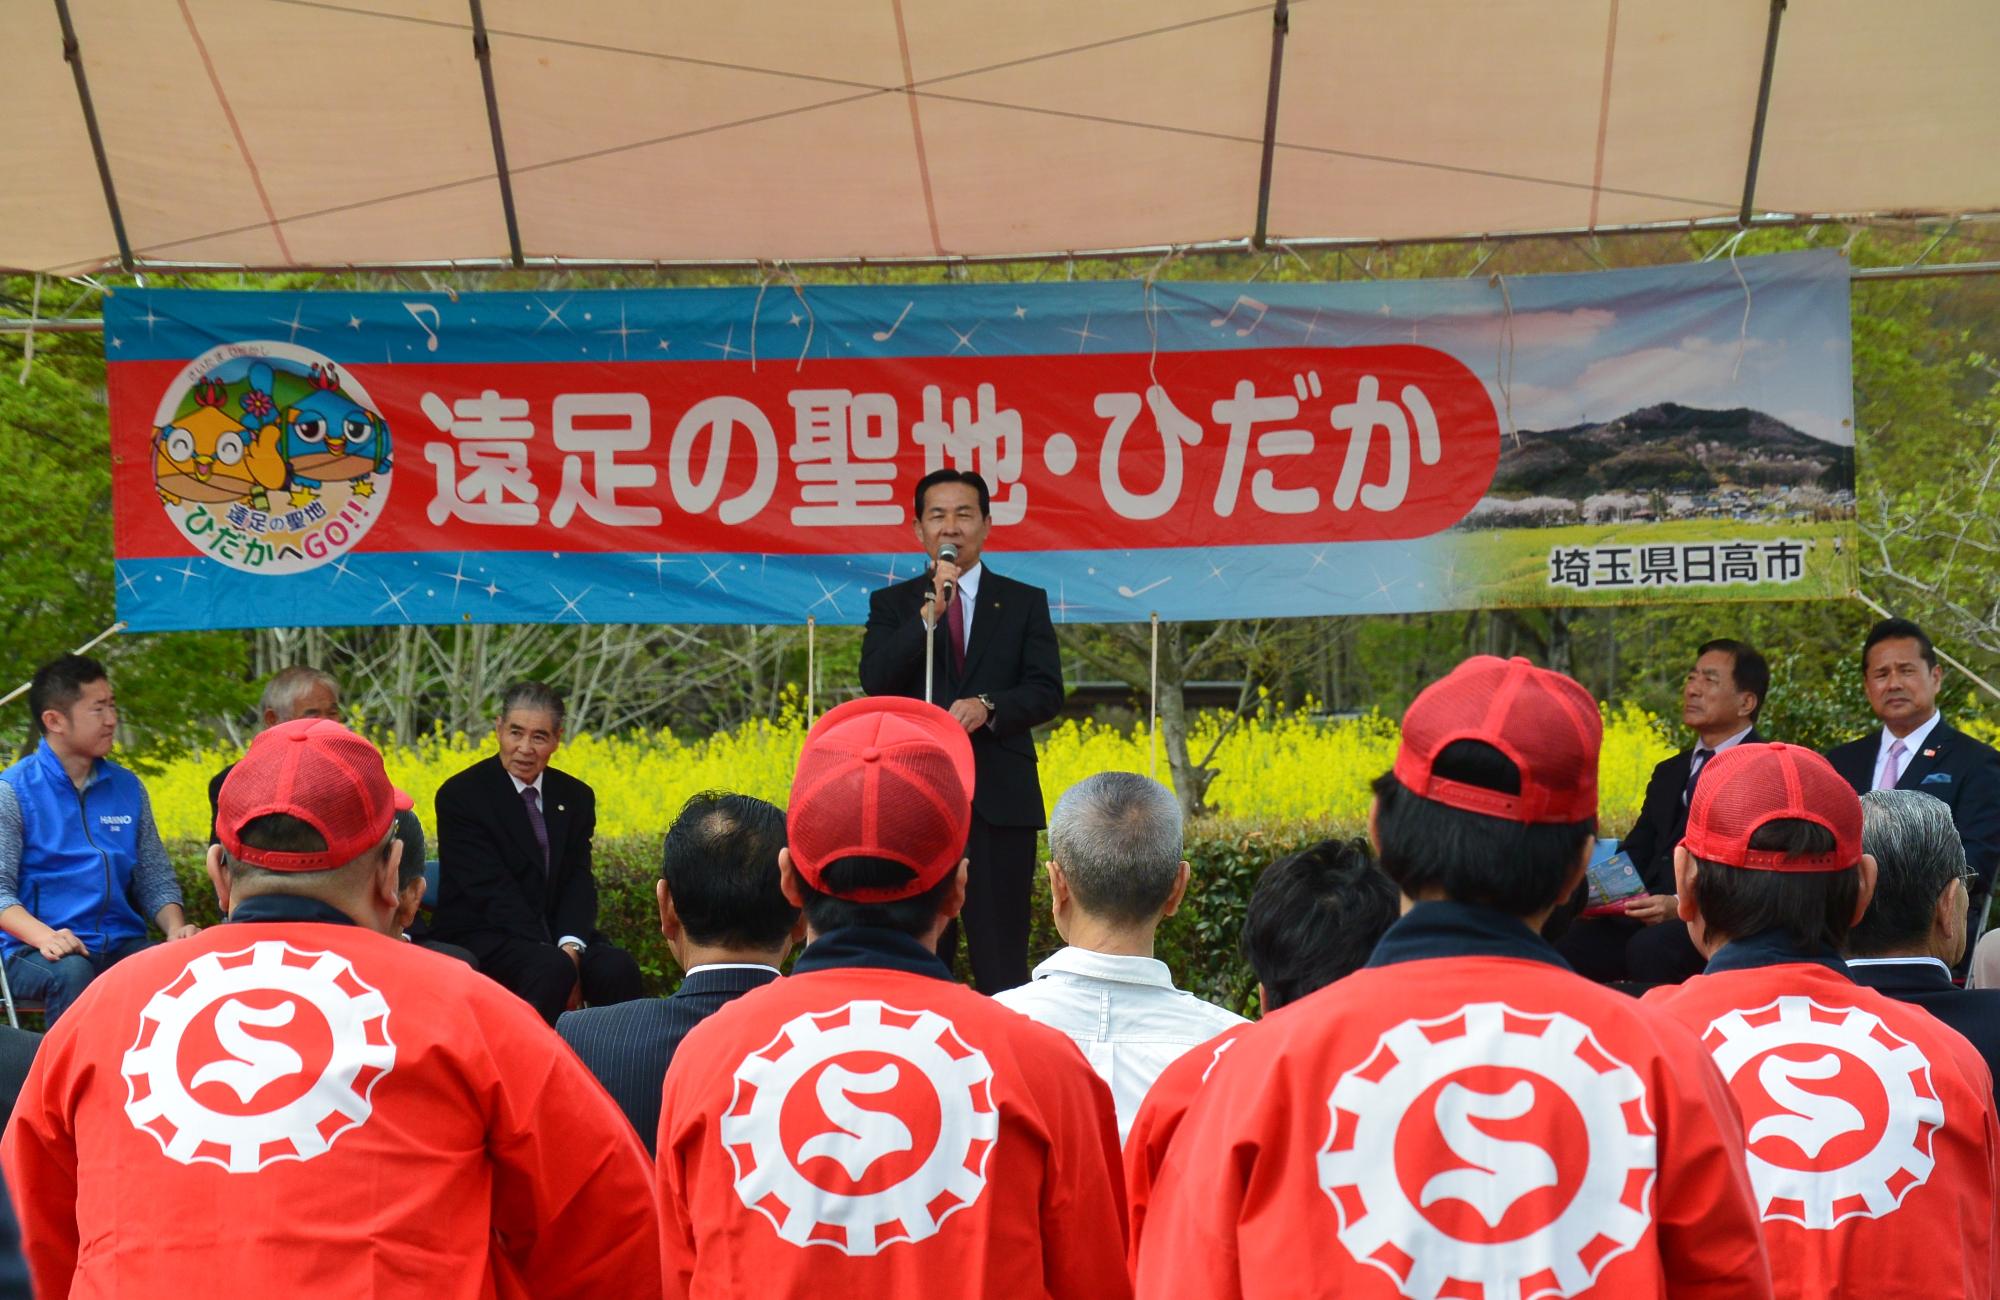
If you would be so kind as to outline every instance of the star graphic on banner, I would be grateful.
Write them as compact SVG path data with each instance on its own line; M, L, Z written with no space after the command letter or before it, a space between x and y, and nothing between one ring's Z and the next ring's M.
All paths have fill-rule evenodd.
M1026 319L1028 313L1026 307L1017 305L1013 310L1013 315L1015 319L1020 320Z
M979 351L972 343L972 338L980 328L980 324L976 323L970 331L962 333L952 326L946 327L956 340L950 354L955 355L962 349L968 349L978 355Z
M122 339L115 336L110 341L111 347L115 349L122 349Z
M676 558L668 558L660 553L656 553L649 560L641 561L652 566L655 570L656 588L661 585L664 568L686 562Z
M149 302L148 304L146 314L138 319L147 324L149 340L153 338L156 324L165 318L160 317L155 314Z
M288 320L281 318L266 318L274 323L283 324L290 326L289 342L295 345L298 332L305 332L310 333L319 332L316 328L305 326L301 323L303 304L302 300L295 303L295 309L294 316Z
M1058 621L1067 623L1069 612L1073 610L1083 610L1090 607L1084 605L1068 603L1066 599L1066 582L1059 580L1058 601L1050 605L1051 612L1058 616Z
M335 575L333 581L328 585L335 586L341 577L350 576L350 571L345 557L335 559L331 567Z
M878 572L870 572L869 576L873 577L878 576L885 578L888 584L893 584L899 580L895 556L890 556L886 570Z
M657 350L666 351L670 349L671 341L663 337L658 339L657 344Z
M482 590L488 595L489 600L501 593L502 589L497 586L490 578L488 583Z
M1219 566L1213 561L1204 556L1204 561L1208 566L1210 572L1202 579L1204 583L1209 580L1222 578L1224 572L1230 565L1227 561Z
M786 320L788 325L795 328L803 322L804 317L794 309Z
M1309 344L1313 336L1322 313L1322 309L1316 308L1306 330L1303 342Z
M746 350L733 348L733 324L728 327L724 343L720 344L711 343L704 343L703 346L720 351L725 361L734 355L748 355Z
M624 304L621 299L620 306L619 327L615 329L604 329L595 331L600 334L616 336L620 338L622 359L629 359L629 337L641 332L629 329L626 324L626 313Z
M455 605L459 595L463 581L471 580L470 576L463 573L465 555L461 552L455 571L448 573L441 571L436 571L437 575L450 579L453 583L453 599Z
M815 574L814 579L822 594L808 606L808 612L821 604L830 604L837 616L844 613L835 597L850 584L845 582L829 590L824 581Z
M359 331L363 323L358 316L350 315L348 326L351 330Z
M1381 598L1386 606L1389 602L1389 593L1396 586L1400 585L1405 580L1402 576L1386 582L1382 579L1378 569L1371 563L1370 568L1370 574L1375 580L1377 587L1367 595Z
M1307 570L1309 574L1318 568L1328 564L1326 557L1327 547L1321 547L1312 555L1312 562Z
M1084 350L1086 343L1092 338L1103 338L1101 334L1094 334L1089 328L1092 317L1091 313L1087 313L1083 328L1079 330L1062 327L1063 331L1079 336L1079 345L1077 351L1080 355Z
M552 309L537 295L533 302L544 311L545 316L532 333L538 334L551 323L562 325L564 329L574 333L573 327L563 320L561 314L575 295L566 298Z
M371 612L375 614L379 614L392 607L403 617L406 623L411 621L409 613L402 603L403 598L409 595L415 588L416 584L412 584L399 591L393 591L385 580L378 578L387 598Z
M178 591L184 594L188 580L195 580L206 581L206 577L195 571L191 560L185 561L181 569L170 571L180 574L183 580Z
M114 566L117 573L119 585L136 595L137 589L136 585L129 573Z
M562 607L557 613L552 621L560 621L565 615L574 614L581 623L589 623L588 618L582 614L578 606L580 601L589 594L593 587L587 586L573 598L568 596L552 583L551 588L563 603Z
M697 560L705 570L705 576L697 584L697 589L712 581L720 590L727 592L721 578L721 574L727 570L727 560L711 567L706 560Z

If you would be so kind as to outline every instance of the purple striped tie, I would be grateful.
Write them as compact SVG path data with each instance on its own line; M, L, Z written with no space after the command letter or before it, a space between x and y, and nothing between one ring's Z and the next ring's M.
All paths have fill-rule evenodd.
M550 856L550 844L546 822L540 804L538 791L533 785L522 788L522 794L530 823L541 852L541 858L545 873L548 868Z

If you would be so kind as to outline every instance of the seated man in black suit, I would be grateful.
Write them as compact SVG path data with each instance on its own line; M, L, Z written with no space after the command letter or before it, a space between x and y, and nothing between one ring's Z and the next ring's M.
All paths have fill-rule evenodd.
M1968 890L1973 880L1949 809L1939 800L1914 790L1883 790L1863 794L1863 850L1877 860L1878 882L1868 910L1850 932L1844 952L1850 977L1897 1000L1921 1006L1968 1039L1986 1059L1995 1079L2000 1082L2000 990L1961 989L1953 982L1951 969L1963 958L1967 941Z
M690 798L665 836L657 895L662 933L685 978L668 998L569 1012L558 1018L556 1029L620 1105L651 1153L656 1143L664 1078L677 1048L690 1029L738 997L779 977L779 965L805 932L799 909L785 898L779 883L778 853L786 844L785 813L767 802L737 793L707 792Z
M597 892L591 861L596 802L590 786L547 765L562 736L565 707L560 695L540 682L522 682L507 688L495 729L500 751L447 779L435 796L441 895L432 922L432 937L470 949L481 971L526 1000L550 1023L577 998L598 1005L636 999L642 992L637 962L597 931Z
M1738 640L1716 639L1702 645L1684 683L1682 722L1696 734L1696 744L1660 762L1651 774L1639 817L1622 845L1646 885L1647 896L1627 902L1623 915L1578 918L1555 944L1577 973L1601 982L1628 981L1647 985L1677 983L1703 971L1705 960L1689 940L1686 924L1677 918L1673 858L1686 826L1689 803L1703 768L1716 754L1740 744L1764 742L1753 726L1770 689L1768 661L1753 647Z
M1883 725L1871 734L1828 751L1826 758L1857 792L1891 788L1922 791L1948 804L1965 852L1967 866L1978 878L1971 891L1976 906L1985 906L2000 857L2000 753L1951 727L1943 720L1934 703L1944 676L1931 641L1916 623L1901 619L1883 619L1870 630L1863 647L1864 684L1871 708Z

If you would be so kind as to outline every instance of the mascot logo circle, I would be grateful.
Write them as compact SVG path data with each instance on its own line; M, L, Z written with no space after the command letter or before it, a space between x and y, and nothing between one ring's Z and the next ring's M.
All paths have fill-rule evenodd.
M387 1034L388 1004L339 954L299 950L281 941L259 941L239 951L199 955L142 1008L137 1039L121 1061L129 1095L124 1109L132 1124L156 1138L166 1156L183 1164L212 1163L234 1173L253 1173L279 1160L310 1160L326 1152L340 1135L365 1123L372 1113L371 1091L394 1066L397 1048Z
M383 513L393 468L388 424L354 375L309 349L283 343L258 341L217 346L190 363L167 388L155 414L149 451L159 500L182 534L205 555L244 571L279 574L307 571L350 550Z
M1854 1217L1881 1218L1897 1210L1910 1191L1926 1182L1933 1168L1932 1139L1944 1122L1944 1107L1932 1085L1928 1061L1919 1048L1894 1033L1873 1014L1855 1007L1830 1008L1798 995L1782 997L1756 1010L1730 1012L1711 1023L1702 1039L1739 1102L1745 1123L1749 1172L1764 1218L1788 1220L1819 1231Z
M782 1239L798 1246L828 1245L850 1256L871 1256L891 1244L929 1239L949 1215L976 1202L986 1186L985 1166L998 1137L998 1112L991 1093L992 1071L984 1054L967 1044L949 1021L932 1011L904 1011L877 1000L857 1000L830 1012L805 1014L789 1021L769 1043L744 1058L734 1073L735 1091L721 1126L721 1139L736 1169L735 1190L745 1206L768 1218Z
M1382 1034L1369 1058L1343 1075L1328 1099L1332 1128L1318 1156L1319 1179L1339 1218L1338 1239L1354 1258L1387 1273L1403 1296L1423 1300L1444 1296L1510 1300L1573 1296L1590 1288L1610 1261L1632 1249L1651 1225L1650 1198L1657 1162L1656 1136L1639 1074L1600 1046L1586 1025L1562 1013L1522 1013L1500 1003L1477 1003L1441 1019L1405 1021Z

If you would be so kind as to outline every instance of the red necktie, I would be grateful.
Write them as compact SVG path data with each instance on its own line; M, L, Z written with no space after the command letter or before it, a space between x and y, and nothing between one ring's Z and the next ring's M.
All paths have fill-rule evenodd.
M965 658L965 632L963 610L963 592L955 592L954 597L948 607L947 621L954 677L963 677Z

